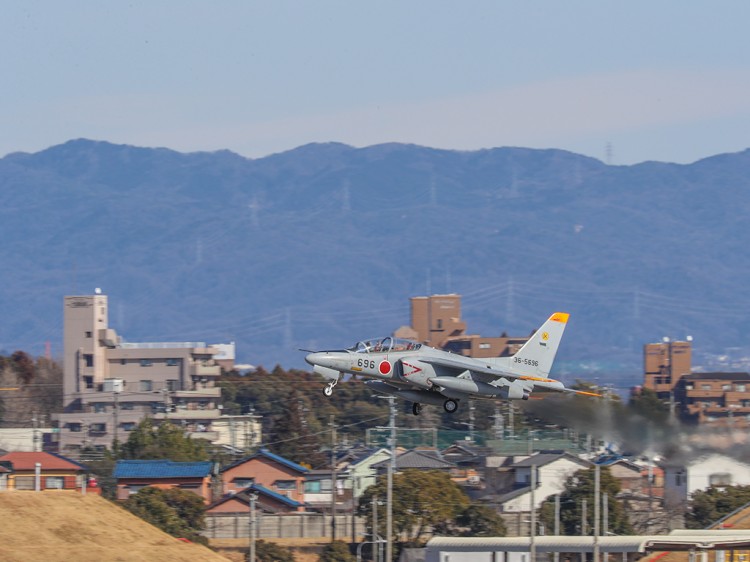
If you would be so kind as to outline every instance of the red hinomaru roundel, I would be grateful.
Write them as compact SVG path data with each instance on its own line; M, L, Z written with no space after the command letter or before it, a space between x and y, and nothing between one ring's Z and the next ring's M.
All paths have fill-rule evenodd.
M381 374L385 375L389 373L390 373L392 368L390 363L388 361L384 360L379 364L379 370Z

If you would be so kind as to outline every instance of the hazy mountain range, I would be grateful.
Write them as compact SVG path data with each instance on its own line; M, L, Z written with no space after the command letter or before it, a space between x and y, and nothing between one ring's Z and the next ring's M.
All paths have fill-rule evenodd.
M707 158L686 166L653 162L630 166L611 166L594 159L563 151L502 148L469 152L438 150L413 145L387 144L358 149L340 144L315 144L254 160L226 151L184 154L161 148L142 148L76 139L34 154L13 153L0 160L0 253L3 274L0 295L0 352L18 349L41 355L48 340L57 356L61 348L62 298L68 294L90 294L99 286L110 298L110 324L129 341L236 341L239 361L268 366L304 367L300 348L342 347L364 338L386 334L409 322L409 296L453 292L464 295L463 315L472 333L526 335L556 309L573 314L560 356L562 377L601 376L625 385L640 379L643 343L692 335L698 361L710 366L711 355L742 357L749 348L750 274L750 150Z

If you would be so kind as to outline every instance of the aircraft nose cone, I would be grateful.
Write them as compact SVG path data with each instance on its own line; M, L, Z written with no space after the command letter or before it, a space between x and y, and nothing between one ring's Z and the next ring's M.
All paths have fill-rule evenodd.
M316 360L318 359L321 354L317 352L312 352L314 353L310 353L305 356L305 360L308 364L313 365L314 365L318 364Z

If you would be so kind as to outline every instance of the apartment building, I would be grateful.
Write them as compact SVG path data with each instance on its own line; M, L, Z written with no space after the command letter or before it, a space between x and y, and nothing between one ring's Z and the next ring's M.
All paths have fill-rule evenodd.
M220 435L212 430L212 425L221 415L221 391L214 383L222 371L215 359L220 350L203 342L166 342L126 343L108 323L108 297L97 290L95 295L69 296L64 297L64 343L63 412L54 416L59 428L58 443L59 451L72 453L85 447L109 448L114 440L126 441L130 432L146 416L178 424L196 437L218 440ZM260 427L255 435L260 436Z
M673 405L684 421L702 424L743 427L750 427L750 374L726 372L691 373L692 343L691 338L681 341L672 341L666 338L661 342L644 345L644 380L643 387L654 391L660 399Z
M411 325L401 327L394 333L394 337L409 339L464 356L477 357L503 357L512 356L528 341L529 337L508 337L505 333L498 337L487 337L466 333L466 324L461 317L461 296L457 294L441 294L437 295L414 297L410 299L411 315Z
M658 397L663 400L669 400L681 379L685 375L690 374L692 366L692 339L688 337L685 341L673 341L666 337L662 342L646 344L644 348L644 388L655 391Z

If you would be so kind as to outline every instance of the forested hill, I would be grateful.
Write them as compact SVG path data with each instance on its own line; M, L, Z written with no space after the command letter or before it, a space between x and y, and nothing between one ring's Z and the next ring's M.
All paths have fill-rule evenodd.
M110 324L129 341L236 341L239 361L268 366L304 367L299 348L342 347L360 339L390 332L409 321L409 296L456 291L464 296L464 317L472 333L526 335L556 309L573 314L561 352L563 377L586 376L591 369L624 380L641 372L641 344L662 338L693 336L697 355L748 347L750 204L750 151L715 156L687 165L650 162L631 166L609 166L594 159L558 150L502 148L469 152L438 150L413 145L387 144L358 149L340 144L313 144L253 161L227 151L183 154L163 148L143 148L77 139L34 154L16 153L0 159L0 230L3 289L0 293L0 354L19 349L41 355L46 340L60 353L63 295L103 289L110 299Z

